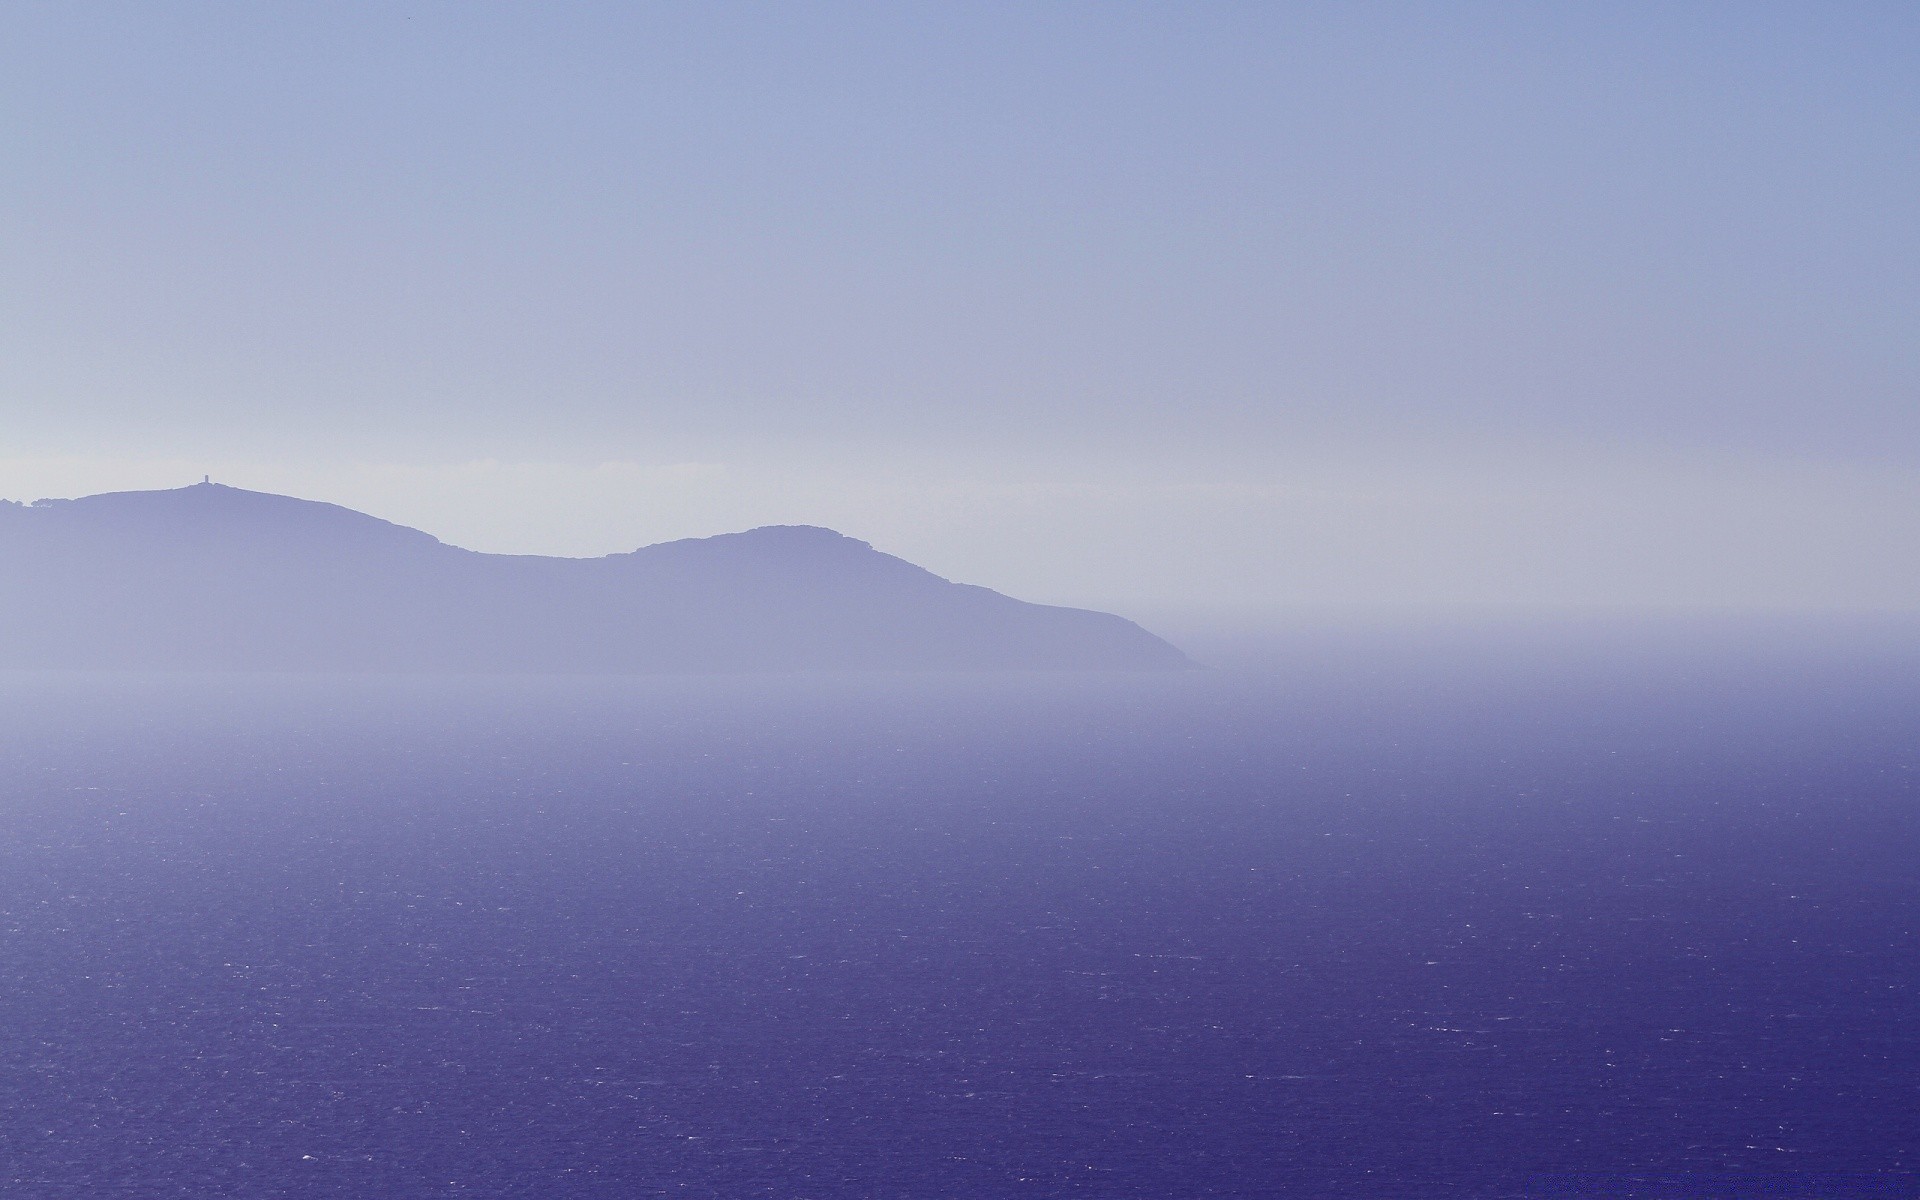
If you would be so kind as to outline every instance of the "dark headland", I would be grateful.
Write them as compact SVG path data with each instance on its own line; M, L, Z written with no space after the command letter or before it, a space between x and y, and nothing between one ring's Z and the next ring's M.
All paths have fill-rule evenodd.
M665 543L595 559L486 554L446 545L428 534L338 506L205 483L179 489L0 504L0 668L179 670L421 670L637 673L661 671L1182 669L1192 665L1180 651L1124 618L1100 612L1029 604L981 587L957 584L829 529L788 525Z

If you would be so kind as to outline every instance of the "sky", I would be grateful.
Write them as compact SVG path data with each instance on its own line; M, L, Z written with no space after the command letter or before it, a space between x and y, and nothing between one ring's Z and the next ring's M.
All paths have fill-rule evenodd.
M609 3L12 3L0 21L0 495L21 499L216 481L343 503L477 549L586 556L771 523L825 524L947 575L1033 599L1138 612L1412 604L1920 608L1920 7L1895 3Z

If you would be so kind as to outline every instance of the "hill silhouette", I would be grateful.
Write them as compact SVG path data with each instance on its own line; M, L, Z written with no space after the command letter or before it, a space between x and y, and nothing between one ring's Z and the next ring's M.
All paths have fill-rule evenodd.
M595 559L485 554L448 545L429 535L339 506L205 483L179 489L0 504L0 668L551 671L613 672L844 669L1176 669L1192 665L1178 650L1117 615L1023 603L988 589L956 584L830 529L788 525L665 543Z

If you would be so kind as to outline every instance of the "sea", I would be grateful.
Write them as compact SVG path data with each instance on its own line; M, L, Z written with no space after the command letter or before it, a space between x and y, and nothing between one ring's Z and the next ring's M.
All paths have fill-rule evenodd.
M1703 618L1286 631L1174 674L607 676L0 675L0 1195L10 1200L133 1198L996 1200L1004 1198L1686 1198L1920 1196L1920 624L1890 619Z

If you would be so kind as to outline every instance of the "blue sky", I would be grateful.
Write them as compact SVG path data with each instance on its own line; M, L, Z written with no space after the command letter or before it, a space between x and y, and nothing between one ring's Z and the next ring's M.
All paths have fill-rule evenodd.
M1909 606L1920 596L1920 221L1920 9L1896 4L17 4L0 39L0 405L0 494L26 497L219 479L346 502L483 549L590 554L765 522L827 523L951 575L1040 599L1143 607L1425 602Z

